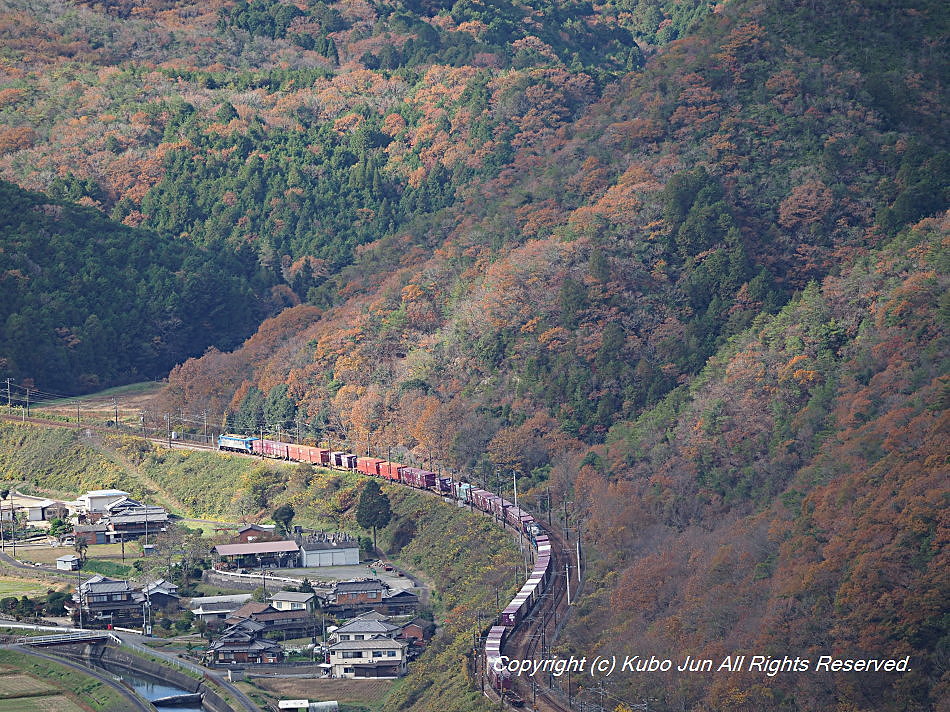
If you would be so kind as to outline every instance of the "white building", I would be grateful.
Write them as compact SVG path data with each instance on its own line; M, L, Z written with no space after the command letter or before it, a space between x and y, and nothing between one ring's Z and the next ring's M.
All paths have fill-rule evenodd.
M58 570L72 571L79 569L79 565L80 561L79 557L73 554L69 554L56 558L56 566Z
M408 645L408 641L385 638L367 640L352 640L338 642L330 647L331 676L339 678L389 678L404 675L407 670L406 652Z
M314 593L309 593L285 591L281 591L272 595L270 598L271 605L274 609L279 611L298 610L306 610L310 612L314 612L316 605L316 597Z
M124 491L113 489L105 489L89 491L85 494L79 497L78 501L86 513L99 513L108 511L108 506L120 500L128 497L129 493Z
M359 546L354 540L340 542L332 541L304 541L300 545L301 566L305 568L312 567L353 565L359 565Z

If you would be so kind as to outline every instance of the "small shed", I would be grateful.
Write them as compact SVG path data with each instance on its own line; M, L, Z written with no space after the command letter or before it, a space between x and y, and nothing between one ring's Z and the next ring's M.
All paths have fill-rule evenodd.
M70 571L79 570L80 561L79 557L73 554L69 554L56 558L56 568L59 570Z

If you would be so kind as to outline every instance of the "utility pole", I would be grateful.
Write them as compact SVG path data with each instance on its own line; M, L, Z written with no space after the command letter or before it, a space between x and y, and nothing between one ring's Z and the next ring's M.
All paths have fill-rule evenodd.
M114 412L114 425L117 431L119 427L118 417L117 404L117 400L113 396L112 401Z
M78 625L79 629L83 629L82 610L82 588L81 590L82 583L81 574L82 562L80 558L79 566L77 568L77 587L78 609L79 616L78 617Z
M10 408L12 403L11 394L11 389L10 384L14 379L8 377L5 379L7 392L7 407Z
M567 603L569 607L571 604L570 579L569 568L570 570L570 564L565 562L566 589L567 595Z
M577 571L577 580L579 585L580 581L582 568L581 555L581 527L579 521L576 528L576 549Z
M565 497L563 504L563 511L564 529L563 529L566 541L570 540L568 524L568 517L567 508L568 502Z
M167 446L170 450L172 446L171 437L170 420L170 416L169 412L164 414L166 424L167 438Z
M518 501L517 478L517 470L512 472L513 482L514 502L514 506L518 509Z
M80 405L78 401L76 405L77 417L77 430L80 426Z
M206 445L209 441L208 438L207 415L207 410L203 410L203 415L204 438Z

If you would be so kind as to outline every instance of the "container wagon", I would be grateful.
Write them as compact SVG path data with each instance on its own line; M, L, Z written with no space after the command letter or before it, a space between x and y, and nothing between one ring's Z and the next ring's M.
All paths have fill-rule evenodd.
M357 457L356 462L356 470L364 474L372 476L380 476L379 465L384 461L378 458L368 457Z
M402 479L401 475L407 468L402 464L389 461L382 461L378 467L379 475L385 479L393 481L401 481Z

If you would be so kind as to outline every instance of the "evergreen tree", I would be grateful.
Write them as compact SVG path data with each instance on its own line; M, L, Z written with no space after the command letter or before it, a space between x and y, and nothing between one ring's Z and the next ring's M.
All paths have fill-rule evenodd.
M356 516L358 524L365 529L372 529L373 535L373 548L376 549L376 536L377 528L385 527L391 521L391 512L389 499L381 490L379 483L371 479L363 488L357 507Z

